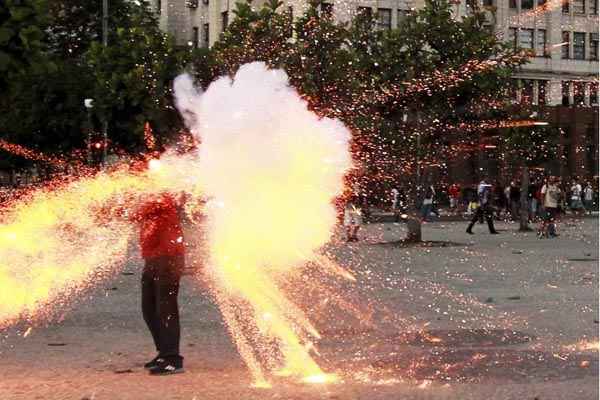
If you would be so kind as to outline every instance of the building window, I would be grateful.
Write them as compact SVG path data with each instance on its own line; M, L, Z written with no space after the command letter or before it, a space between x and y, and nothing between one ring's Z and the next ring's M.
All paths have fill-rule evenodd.
M199 46L199 28L197 27L193 27L192 46L194 48L198 48Z
M570 102L570 82L568 81L563 81L561 82L562 90L562 105L565 106L569 106Z
M586 33L576 32L573 35L573 58L577 60L585 60Z
M564 0L562 3L562 12L568 14L569 12L569 6L570 0Z
M521 29L519 32L519 45L521 48L528 49L533 49L534 47L534 30L532 29Z
M599 47L599 34L597 33L591 33L590 36L590 43L589 56L590 60L597 60L599 59L598 55Z
M321 3L321 15L322 17L331 18L333 17L333 7L334 7L333 3L327 3L323 2L325 3Z
M537 2L538 6L542 6L546 4L546 0L538 0Z
M221 13L221 22L222 22L221 26L222 32L225 32L228 26L228 11L225 11Z
M573 101L575 106L584 106L585 104L585 86L584 82L572 82L573 88Z
M492 0L483 0L482 4L485 6L492 6L494 5L494 1Z
M569 50L570 46L570 33L567 31L563 31L562 33L561 54L561 58L564 59L568 59L570 58L570 54Z
M517 0L509 0L509 7L515 9L517 8Z
M209 23L205 23L204 25L203 23L203 35L204 47L209 47L210 41L210 36Z
M372 18L372 8L370 7L358 7L358 15L364 16L370 19Z
M156 3L156 11L159 15L161 13L162 7L162 2L161 0L157 0Z
M410 10L400 9L398 9L397 15L398 21L398 25L400 25L410 14Z
M541 80L539 81L538 82L538 105L541 106L545 106L546 104L546 99L547 81Z
M383 8L378 8L377 13L377 28L383 30L387 30L391 29L391 14L392 10L391 9Z
M585 12L585 1L587 0L571 0L572 2L573 13L580 14L584 14Z
M542 29L538 29L537 32L536 51L536 55L539 57L544 57L547 55L546 46L546 30Z
M532 9L534 4L534 0L521 0L521 9Z
M598 0L591 0L591 14L598 15Z

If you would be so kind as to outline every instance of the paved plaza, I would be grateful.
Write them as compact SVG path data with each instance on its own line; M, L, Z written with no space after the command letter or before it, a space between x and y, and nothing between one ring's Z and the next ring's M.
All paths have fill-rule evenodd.
M271 389L252 388L249 374L231 342L218 311L204 288L190 277L184 278L180 302L182 317L182 348L187 373L163 377L150 377L141 365L153 356L151 340L141 317L139 284L141 261L136 255L113 281L101 283L51 324L33 327L27 337L18 334L26 325L3 332L0 341L0 399L190 399L248 400L253 399L458 399L540 400L561 399L590 400L598 398L598 224L596 218L563 221L557 239L537 239L535 233L517 233L518 224L498 223L499 235L488 235L485 225L476 225L474 236L465 235L466 222L435 222L423 226L424 245L410 246L398 242L406 232L402 224L384 223L367 225L361 232L361 242L348 244L337 239L325 250L357 277L357 283L332 283L337 293L363 311L364 321L341 310L336 315L322 315L315 304L313 319L323 338L317 345L321 355L314 357L324 370L339 375L339 383L319 385L300 384L289 379L275 378Z

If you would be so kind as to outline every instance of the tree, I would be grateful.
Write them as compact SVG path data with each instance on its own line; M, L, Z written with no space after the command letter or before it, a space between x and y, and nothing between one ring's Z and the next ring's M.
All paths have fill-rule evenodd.
M424 7L407 18L398 29L380 35L378 43L371 45L361 58L366 59L377 65L375 83L366 97L372 100L373 113L378 113L386 123L381 128L380 142L396 161L383 166L396 165L411 159L415 160L412 174L420 175L416 172L430 160L438 162L451 135L454 141L487 130L491 122L504 115L496 111L507 106L512 73L527 60L527 55L506 45L497 39L493 32L485 27L485 15L476 9L473 14L461 19L453 17L449 2L445 0L427 0ZM425 186L421 176L414 178L413 197L419 204L420 187ZM420 236L420 225L412 223L408 238L418 240ZM382 171L382 175L393 175Z
M102 18L101 2L94 0L53 0L48 8L42 0L22 0L21 3L32 9L27 12L3 14L0 42L6 33L5 26L17 26L28 32L36 22L36 35L44 35L38 40L29 42L36 45L36 57L22 49L21 53L14 51L16 62L10 63L12 74L19 73L18 77L4 81L6 87L0 99L0 137L5 140L21 144L42 152L68 155L87 146L88 117L82 103L86 97L95 99L92 120L97 132L102 121L107 121L110 129L109 137L114 147L128 151L140 150L143 143L143 128L146 121L150 122L160 141L167 141L182 125L178 114L173 107L171 92L171 80L182 70L189 56L189 52L176 49L171 40L159 30L157 21L146 2L132 2L124 0L111 0L109 11L109 47L100 45ZM38 68L37 64L29 61L41 58L54 68ZM0 47L0 53L7 48L20 50L13 38L9 45ZM44 17L35 16L31 10L43 10ZM12 9L24 6L15 6L16 0L5 3ZM7 10L2 2L0 14ZM37 8L29 5L35 3Z
M45 45L44 41L45 37L44 31L48 24L48 5L46 0L5 0L0 5L0 90L5 90L9 81L31 69L39 72L48 69L52 69L52 65L48 61L44 53Z
M219 40L213 46L214 57L218 66L221 74L234 74L240 66L246 63L257 61L262 61L273 68L281 68L284 64L284 60L291 48L290 40L292 23L291 15L278 12L283 3L278 0L268 0L258 12L252 8L249 3L243 2L236 3L235 18Z
M159 29L157 20L144 1L139 4L127 3L129 19L126 26L112 26L113 36L107 47L94 40L84 58L92 74L93 86L91 97L95 99L94 112L101 121L108 121L111 141L121 148L131 151L142 148L144 122L149 121L158 137L167 140L182 127L181 120L173 105L172 92L172 81L186 63L187 54L177 51L171 39Z

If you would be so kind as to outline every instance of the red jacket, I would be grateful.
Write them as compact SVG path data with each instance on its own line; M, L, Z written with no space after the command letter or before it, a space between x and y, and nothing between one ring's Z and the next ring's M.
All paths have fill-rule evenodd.
M141 227L140 232L140 240L142 256L145 259L150 259L162 256L175 256L184 254L183 232L175 201L170 195L164 194L159 199L150 201L142 205L136 214L137 219L140 223Z

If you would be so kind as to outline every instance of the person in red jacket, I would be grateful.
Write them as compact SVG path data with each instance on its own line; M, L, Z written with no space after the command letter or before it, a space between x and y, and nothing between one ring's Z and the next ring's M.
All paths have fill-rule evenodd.
M138 209L134 216L140 227L140 242L142 256L145 262L141 281L142 303L142 310L143 316L152 336L158 354L154 359L144 365L149 370L152 375L162 375L183 372L183 358L180 354L180 328L178 306L179 283L184 267L184 250L183 232L179 215L177 202L173 195L165 193L151 197Z

